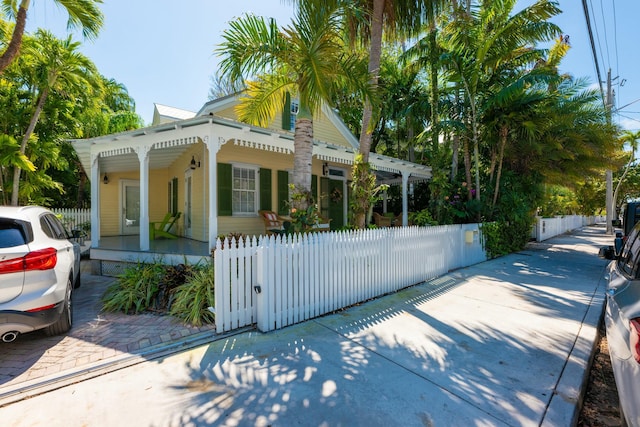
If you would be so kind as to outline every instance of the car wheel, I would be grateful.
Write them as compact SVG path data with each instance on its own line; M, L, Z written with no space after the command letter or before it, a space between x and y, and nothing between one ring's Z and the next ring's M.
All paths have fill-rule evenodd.
M64 303L63 301L64 307L60 317L56 322L44 329L45 334L49 336L61 334L69 331L72 325L72 317L73 312L72 307L72 283L71 278L68 278L67 283L67 288Z
M74 289L78 289L81 285L81 272L79 271L77 275L76 279L74 283Z

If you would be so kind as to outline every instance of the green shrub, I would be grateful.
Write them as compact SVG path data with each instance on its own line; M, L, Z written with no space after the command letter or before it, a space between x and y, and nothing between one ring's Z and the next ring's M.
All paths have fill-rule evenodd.
M214 269L212 263L208 265L196 268L184 284L178 286L175 292L173 302L170 309L170 314L196 326L200 326L204 323L214 323L214 313L209 310L209 307L214 307L215 302L214 297Z
M531 231L531 225L530 221L521 220L519 221L497 221L489 223L483 223L481 227L483 239L483 245L488 257L494 258L522 250L530 239Z
M160 264L149 264L139 263L124 270L123 274L118 277L116 282L108 288L102 298L103 306L104 310L113 312L120 311L129 314L133 313L137 314L146 310L154 303L158 290L158 286L164 275L165 268Z
M429 210L425 209L418 212L410 213L409 218L410 223L414 225L421 226L433 226L438 225L438 221L434 220Z

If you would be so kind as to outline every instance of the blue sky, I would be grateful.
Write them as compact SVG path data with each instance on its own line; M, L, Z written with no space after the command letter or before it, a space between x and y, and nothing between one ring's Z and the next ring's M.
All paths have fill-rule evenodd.
M82 52L93 60L102 74L125 85L136 102L137 110L147 124L151 122L154 102L196 112L207 100L211 77L219 61L213 52L230 20L247 12L262 16L274 17L280 25L288 24L293 10L289 2L278 0L106 0L101 7L105 16L105 24L97 40L83 42ZM638 49L640 26L635 20L640 14L640 0L586 0L589 7L602 79L606 79L607 71L611 67L616 109L632 103L613 116L624 128L636 130L640 127L640 99L640 75L638 71ZM561 66L562 71L578 77L587 77L592 84L598 83L581 0L558 0L563 14L553 20L570 37L571 49ZM50 0L33 0L28 19L27 32L43 26L61 37L66 35L66 15ZM520 0L518 8L531 4L533 0Z

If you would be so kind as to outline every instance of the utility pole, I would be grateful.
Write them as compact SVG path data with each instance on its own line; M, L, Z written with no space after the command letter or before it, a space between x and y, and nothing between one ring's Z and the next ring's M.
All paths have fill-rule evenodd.
M609 235L613 235L614 229L613 230L612 220L614 219L615 207L613 197L613 184L612 171L608 168L605 173L606 185L606 233ZM613 100L612 98L611 75L611 69L609 69L607 76L606 106L607 120L611 124L611 116Z

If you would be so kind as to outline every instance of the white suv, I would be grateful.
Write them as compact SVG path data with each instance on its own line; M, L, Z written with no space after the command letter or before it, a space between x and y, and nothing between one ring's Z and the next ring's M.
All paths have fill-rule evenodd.
M41 329L48 335L60 334L68 331L72 324L72 290L80 286L80 246L70 241L71 237L57 217L49 210L36 206L17 207L0 206L0 339L4 342L10 342L16 339L19 334Z

